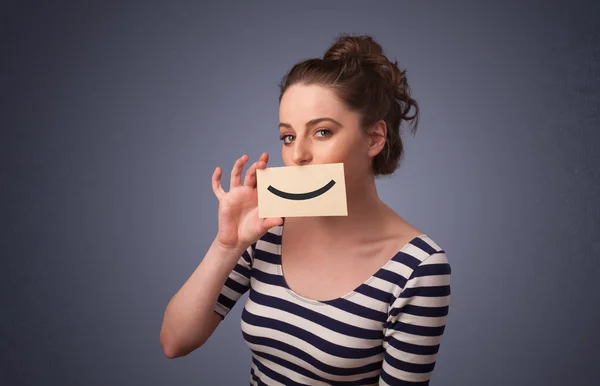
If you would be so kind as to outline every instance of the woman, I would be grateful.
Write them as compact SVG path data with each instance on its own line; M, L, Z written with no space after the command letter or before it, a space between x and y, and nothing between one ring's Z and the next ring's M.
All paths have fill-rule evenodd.
M368 36L340 36L321 59L312 59L296 64L281 82L280 107L280 133L284 166L293 166L343 162L349 216L278 218L258 219L255 170L267 168L268 157L265 153L249 167L242 182L242 170L249 158L244 154L233 166L229 193L223 190L220 183L222 172L218 166L213 175L213 190L219 201L218 232L204 259L167 306L160 337L166 356L172 358L186 355L202 345L243 294L251 290L242 314L242 335L252 351L251 384L284 385L371 385L427 385L432 375L448 315L451 271L445 252L422 231L411 225L378 198L375 181L376 176L392 174L397 168L404 152L399 129L404 121L412 124L415 132L418 114L418 104L410 97L405 73L387 59L378 43Z

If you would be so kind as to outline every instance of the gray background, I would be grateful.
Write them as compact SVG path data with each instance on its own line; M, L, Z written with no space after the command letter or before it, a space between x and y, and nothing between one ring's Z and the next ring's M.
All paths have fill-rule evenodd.
M451 313L431 384L437 385L598 385L600 306L600 206L599 202L600 8L597 2L554 2L481 4L477 2L256 2L249 6L225 1L208 6L195 2L108 2L3 2L0 11L1 162L0 385L247 385L251 355L240 334L240 302L204 347L183 358L167 360L158 340L165 305L199 263L216 231L217 204L209 180L217 164L229 171L234 159L246 152L254 160L264 151L270 152L273 167L282 165L278 132L277 82L299 60L321 55L339 32L372 34L404 69L423 115L416 137L405 136L406 160L396 175L378 181L381 197L402 216L424 230L446 250L453 268Z

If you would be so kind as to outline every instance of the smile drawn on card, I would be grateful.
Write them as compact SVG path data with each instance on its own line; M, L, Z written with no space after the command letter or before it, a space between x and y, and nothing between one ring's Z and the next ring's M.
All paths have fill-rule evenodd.
M318 189L311 192L301 193L291 193L282 191L277 189L271 185L268 186L267 190L273 194L279 197L290 200L306 200L314 198L319 196L325 193L329 190L335 185L335 181L333 179L322 187Z

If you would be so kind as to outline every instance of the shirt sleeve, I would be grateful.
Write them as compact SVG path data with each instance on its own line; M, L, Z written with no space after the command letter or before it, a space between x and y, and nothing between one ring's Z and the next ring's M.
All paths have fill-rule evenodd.
M380 385L414 385L425 386L429 384L434 368L448 317L451 290L450 285L451 268L445 252L438 252L431 255L424 260L415 268L403 289L390 308L384 328L384 337L383 346L385 351L380 378Z
M247 250L243 252L227 279L222 288L215 305L214 311L221 316L222 320L224 319L244 293L246 293L250 287L252 267L256 243L253 243Z

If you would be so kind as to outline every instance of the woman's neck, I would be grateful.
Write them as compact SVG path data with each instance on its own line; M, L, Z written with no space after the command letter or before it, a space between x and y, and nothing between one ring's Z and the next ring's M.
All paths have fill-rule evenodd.
M348 216L336 216L302 217L294 218L293 221L302 227L317 232L334 237L345 234L355 234L366 229L372 229L380 226L389 214L391 209L380 200L374 179L370 178L365 181L359 182L348 186L346 192L348 211Z

